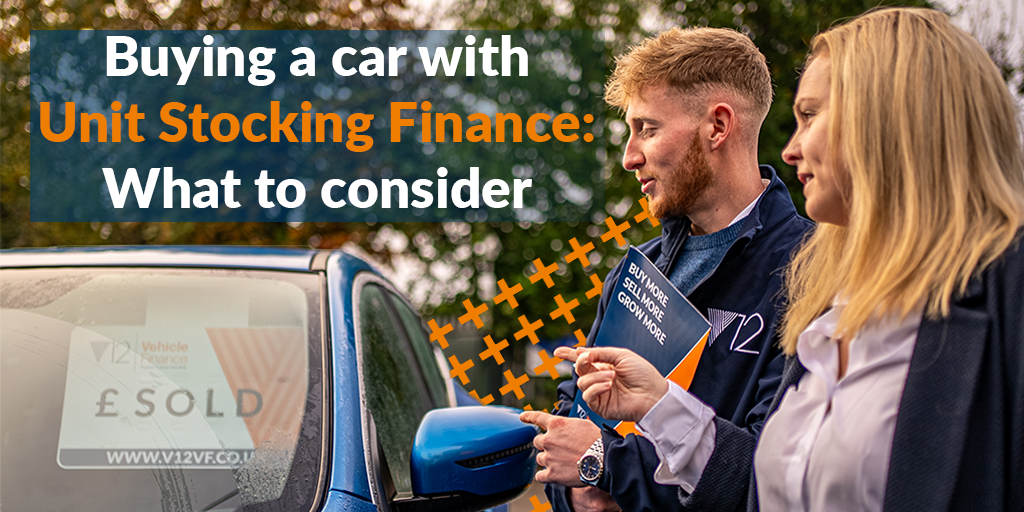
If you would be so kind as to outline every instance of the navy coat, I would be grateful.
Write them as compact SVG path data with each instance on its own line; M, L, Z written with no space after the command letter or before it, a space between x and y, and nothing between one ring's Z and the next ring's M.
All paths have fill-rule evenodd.
M761 166L762 177L770 180L768 187L741 227L741 233L716 269L687 297L713 323L712 336L704 351L689 390L716 411L719 417L748 432L759 432L780 382L785 359L778 347L775 335L781 304L782 268L788 263L793 252L813 224L797 214L786 186L771 167ZM612 495L623 509L632 512L660 512L678 506L676 487L657 484L652 478L659 462L654 446L645 439L631 434L623 438L613 431L603 433L605 470L597 486ZM663 235L638 247L668 276L684 245L690 226L686 218L664 219ZM607 274L596 320L588 340L588 346L593 344L612 295L611 290L621 270L621 264ZM550 483L546 488L554 512L569 512L565 487ZM557 414L568 415L577 390L574 379L559 386L559 396L563 404Z

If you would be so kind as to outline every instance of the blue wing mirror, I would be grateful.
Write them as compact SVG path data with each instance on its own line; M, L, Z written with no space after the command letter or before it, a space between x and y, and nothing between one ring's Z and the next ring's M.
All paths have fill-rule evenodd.
M393 508L400 512L441 510L450 512L482 510L512 500L526 490L533 480L536 464L533 440L538 431L535 427L521 423L518 418L519 410L496 406L472 406L431 410L425 415L417 431L411 458L411 475L414 498L393 502Z

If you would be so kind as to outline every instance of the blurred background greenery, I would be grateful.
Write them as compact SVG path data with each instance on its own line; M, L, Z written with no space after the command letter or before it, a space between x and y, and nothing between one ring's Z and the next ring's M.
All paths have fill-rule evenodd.
M624 249L600 241L605 216L629 220L640 211L635 200L641 195L631 175L618 166L627 132L618 112L605 113L603 168L593 173L606 181L605 203L597 216L564 223L36 223L29 220L29 39L31 30L124 29L190 29L206 30L294 29L311 30L460 28L506 30L597 30L608 60L644 38L670 26L702 25L734 28L750 36L767 57L776 87L776 99L761 132L760 159L776 168L790 188L795 203L802 209L802 196L793 169L782 163L779 155L794 126L791 106L799 70L813 33L880 4L875 0L451 0L443 4L430 0L407 6L403 0L42 0L3 0L0 34L0 247L120 244L231 244L300 246L327 249L344 246L376 260L410 296L427 318L454 318L463 313L461 301L491 302L499 279L525 285L515 312L505 303L491 310L484 330L464 333L460 352L475 355L483 334L510 341L513 351L501 368L476 368L481 395L496 393L505 368L518 375L527 371L527 343L513 341L520 314L530 319L548 318L554 294L581 301L574 324L548 320L539 334L547 340L572 340L573 329L590 330L597 298L587 299L584 293L592 287L588 274L604 275L624 253ZM989 50L1018 94L1024 94L1021 67L1023 49L1014 45L1015 13L1008 22L1004 13L989 17L992 3L957 7L972 20L969 27ZM552 290L528 282L536 257L547 264L562 260ZM590 268L563 263L573 236L582 244L594 242ZM524 402L547 408L554 396L554 380L532 378L532 394ZM627 232L629 243L637 244L661 232L645 222ZM534 151L530 156L540 166L564 165L564 155ZM502 155L477 151L473 162L504 166ZM885 5L929 5L923 0L886 0ZM603 83L603 70L585 70L591 83ZM600 86L583 93L601 95ZM509 394L504 403L518 403Z

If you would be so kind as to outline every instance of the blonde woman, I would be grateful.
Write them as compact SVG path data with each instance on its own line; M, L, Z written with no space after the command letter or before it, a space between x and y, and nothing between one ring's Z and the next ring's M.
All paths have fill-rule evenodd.
M796 167L805 192L807 213L820 225L796 256L785 279L790 302L781 330L788 366L760 439L714 416L714 412L681 389L664 381L645 360L621 349L559 349L558 356L576 361L585 400L602 416L631 420L655 443L661 462L655 480L681 487L680 500L693 510L1024 510L1024 251L1019 247L1024 214L1024 166L1015 108L1004 81L982 47L941 13L924 9L888 9L871 12L816 36L794 105L798 127L782 156Z

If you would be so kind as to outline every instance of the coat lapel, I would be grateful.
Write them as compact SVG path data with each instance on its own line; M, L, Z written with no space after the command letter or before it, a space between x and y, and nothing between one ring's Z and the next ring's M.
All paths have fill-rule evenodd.
M885 511L947 510L959 470L971 408L988 335L989 319L984 309L982 284L977 280L973 280L965 295L952 305L950 316L938 321L924 320L920 327L897 417L884 504Z

